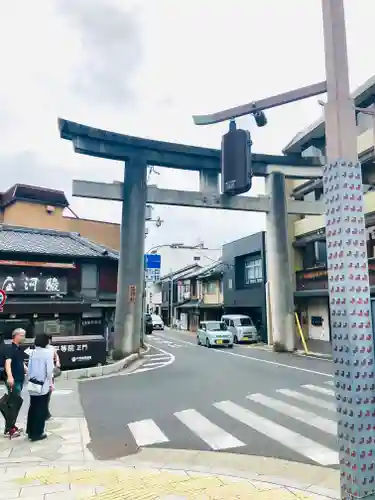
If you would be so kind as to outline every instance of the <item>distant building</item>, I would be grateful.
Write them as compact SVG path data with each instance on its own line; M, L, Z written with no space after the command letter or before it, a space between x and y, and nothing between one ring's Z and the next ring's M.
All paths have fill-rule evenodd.
M295 303L304 335L308 341L309 349L321 352L331 352L331 330L328 286L327 255L324 214L320 216L297 216L292 224L290 229L291 239L290 244L294 261ZM357 120L357 137L358 155L363 167L365 222L367 229L367 246L371 299L374 320L375 306L375 208L374 173L374 121L372 116L358 112L356 116ZM322 118L297 134L283 150L287 154L306 156L325 156L326 142L324 118ZM320 200L323 195L322 181L311 180L307 181L288 181L291 188L291 197L302 200ZM372 77L352 94L356 106L363 108L372 107L375 102L375 77Z
M224 309L226 314L245 314L250 316L257 327L261 337L264 342L268 342L267 327L267 318L266 285L267 281L266 262L265 232L259 232L223 245L222 257L223 263L223 287Z

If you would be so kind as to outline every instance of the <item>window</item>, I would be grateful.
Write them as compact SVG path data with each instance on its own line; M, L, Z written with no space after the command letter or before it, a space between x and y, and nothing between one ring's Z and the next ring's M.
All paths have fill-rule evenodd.
M206 293L209 294L213 294L217 292L217 283L214 281L210 281L206 283Z
M242 318L238 318L234 320L235 327L236 326L253 326L253 325L252 321L250 317L244 317Z
M247 285L256 283L260 283L263 281L262 264L262 259L259 258L255 259L249 259L245 260L245 284Z
M316 267L322 267L326 266L327 258L326 243L323 239L322 241L318 241L312 242L307 243L303 251L303 265L304 269L308 269Z

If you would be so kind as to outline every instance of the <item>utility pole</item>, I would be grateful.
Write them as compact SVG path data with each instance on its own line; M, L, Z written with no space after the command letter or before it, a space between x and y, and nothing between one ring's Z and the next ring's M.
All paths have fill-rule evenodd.
M345 500L361 498L375 499L374 471L375 399L374 370L374 349L366 241L361 165L358 160L356 123L354 103L350 95L344 7L343 0L322 0L326 74L328 100L325 107L326 147L327 164L324 168L323 180L326 221L327 258L335 385L337 405L341 487L341 499Z
M173 284L174 286L173 274L170 279L170 305L169 303L170 309L170 315L169 313L170 319L170 328L174 327L173 326Z

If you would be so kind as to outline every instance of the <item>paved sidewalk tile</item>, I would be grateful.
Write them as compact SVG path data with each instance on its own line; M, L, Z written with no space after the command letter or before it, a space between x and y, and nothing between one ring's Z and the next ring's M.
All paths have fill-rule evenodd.
M279 484L253 479L239 478L218 474L211 474L163 469L144 469L115 465L109 466L94 461L91 466L60 466L54 467L48 466L30 467L26 473L21 472L17 478L16 471L12 472L11 477L7 478L6 473L0 476L1 484L0 499L24 498L30 500L160 500L182 499L191 500L225 499L229 500L240 499L277 500L328 499L329 497L301 491L294 487L285 487Z
M10 440L5 438L0 441L0 468L2 463L10 464L15 463L24 463L48 461L56 461L67 460L74 461L93 460L93 456L87 448L90 439L85 418L62 418L60 419L54 419L47 423L46 429L48 438L43 441L32 443L24 436Z

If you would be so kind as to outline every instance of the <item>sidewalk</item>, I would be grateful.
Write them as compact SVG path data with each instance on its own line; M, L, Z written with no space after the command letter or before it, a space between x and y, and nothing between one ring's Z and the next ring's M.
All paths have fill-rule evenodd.
M60 418L48 423L48 439L38 443L31 443L24 438L0 441L0 499L9 500L17 498L29 500L121 500L194 499L198 500L213 499L273 499L282 500L313 499L338 499L338 489L339 475L337 470L323 468L267 458L225 453L164 449L141 449L138 453L113 461L97 461L87 448L90 439L84 418Z

